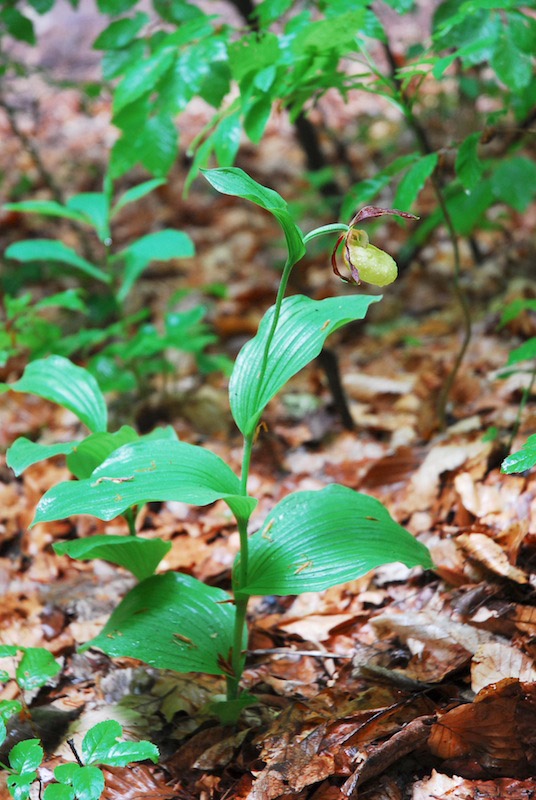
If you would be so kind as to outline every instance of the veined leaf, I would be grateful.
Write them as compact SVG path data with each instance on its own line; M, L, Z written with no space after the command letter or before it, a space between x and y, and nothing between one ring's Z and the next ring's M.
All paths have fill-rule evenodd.
M482 175L483 169L483 164L479 159L477 154L478 144L481 134L478 130L466 137L459 147L455 164L456 172L465 189L471 190L477 185Z
M107 197L103 192L88 192L74 195L67 200L67 206L71 209L80 212L86 216L86 221L94 227L100 240L104 242L110 235L108 217L109 210Z
M117 114L123 108L154 88L160 78L171 65L176 56L175 48L167 46L157 51L147 58L133 65L125 74L114 91L113 113Z
M47 445L33 442L24 437L18 437L6 453L6 463L14 472L18 476L29 466L40 461L56 455L71 453L80 442L70 442Z
M501 468L501 472L508 474L523 472L536 464L536 434L532 434L527 440L521 449L508 456L502 463Z
M536 337L532 337L524 342L518 347L509 352L507 363L508 366L530 359L536 358Z
M93 726L85 735L82 744L82 759L84 764L105 764L109 766L125 766L134 761L149 759L156 763L158 759L159 751L155 744L147 741L139 741L117 742L118 737L122 735L121 725L115 720L105 720Z
M364 318L370 304L379 301L381 296L355 296L327 298L321 301L315 301L301 295L284 298L281 308L281 313L270 349L266 371L261 385L258 380L263 358L264 348L272 323L274 311L273 305L263 316L256 336L243 347L236 359L229 386L230 403L233 416L243 435L249 435L255 428L263 409L269 401L289 379L320 353L326 337L348 322Z
M94 377L88 372L62 356L53 355L43 359L34 360L27 365L21 378L13 384L0 384L0 392L9 390L32 393L63 406L71 411L93 432L106 430L107 422L107 412L104 398Z
M147 14L139 12L133 16L114 21L98 35L92 45L93 49L102 50L110 50L124 47L130 43L145 24L148 22L149 18Z
M30 690L37 688L43 685L52 677L56 675L61 668L60 663L55 660L50 652L44 648L40 647L28 647L24 649L22 658L18 664L16 670L16 678L17 682L21 688Z
M403 210L409 210L415 201L419 192L427 179L431 174L435 168L437 161L437 153L431 153L418 160L408 171L403 177L398 185L393 203L393 207Z
M138 439L138 435L132 427L124 425L116 433L102 432L95 432L80 442L75 443L75 447L70 450L66 462L69 469L77 479L88 479L96 467L100 464L114 451L123 445Z
M290 215L287 204L279 194L273 190L259 184L242 170L235 167L224 167L210 170L200 170L204 176L215 189L221 193L240 197L248 200L260 206L274 215L283 229L291 262L295 263L306 253L302 234Z
M139 276L148 264L153 261L163 261L175 258L186 258L194 255L194 246L192 241L186 233L171 229L167 229L149 234L139 239L131 245L118 253L115 258L124 260L125 265L123 273L123 279L118 294L118 300L123 301Z
M25 263L35 261L52 261L67 264L96 279L106 283L110 283L111 277L80 256L76 252L59 241L44 239L32 239L13 243L5 251L5 256Z
M223 590L208 586L189 576L179 573L168 573L148 578L131 589L114 611L100 634L84 644L82 650L96 646L111 656L126 656L140 659L155 667L183 672L197 671L212 674L223 674L222 659L228 662L233 642L234 606L226 602L230 598Z
M48 216L61 217L70 219L87 224L87 218L82 214L66 207L54 201L38 201L27 201L12 203L8 203L2 206L4 210L26 213L36 213Z
M113 207L111 216L113 216L126 205L132 202L136 201L166 182L164 178L155 178L139 184L126 191L118 200L114 207Z
M255 499L241 496L239 480L229 467L215 454L200 447L177 441L149 440L145 439L124 445L110 455L86 480L63 482L48 490L38 504L33 523L58 519L77 514L88 514L104 520L113 519L132 506L154 501L179 501L203 506L219 499L224 499L235 514L247 518L256 503Z
M248 580L242 591L253 595L274 594L280 595L297 594L306 591L319 591L360 576L379 565L399 560L408 566L433 567L428 549L393 520L384 506L374 498L335 484L318 491L302 491L289 495L277 504L267 517L263 528L251 537L248 567Z
M162 559L171 548L171 544L160 539L147 539L131 535L119 536L108 535L104 534L71 541L60 542L53 544L54 551L59 555L65 555L78 560L87 560L98 558L124 567L133 573L139 581L151 576Z

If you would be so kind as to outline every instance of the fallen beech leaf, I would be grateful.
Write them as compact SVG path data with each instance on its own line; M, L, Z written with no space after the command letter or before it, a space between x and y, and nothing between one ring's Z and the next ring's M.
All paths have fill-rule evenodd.
M426 609L422 611L386 612L370 620L370 624L381 634L395 635L407 644L413 655L407 667L400 671L407 676L423 682L439 681L446 675L468 662L470 657L482 643L497 641L497 636L468 624L456 621L437 611Z
M478 561L493 572L521 584L528 583L528 578L524 572L510 564L506 555L501 546L487 535L480 533L472 533L470 534L461 534L456 541L468 554L472 558Z
M343 794L351 800L357 797L357 789L365 781L385 771L388 766L418 748L425 743L429 735L430 727L435 720L435 716L423 716L410 721L403 729L394 734L390 738L373 749L369 754L367 759L361 763L353 774L345 783L342 788Z
M528 682L536 682L536 668L532 659L516 648L509 645L496 642L479 645L473 657L471 664L471 688L476 693L491 683L496 683L505 678L516 678L521 681Z
M472 703L459 706L443 714L433 726L428 741L428 746L434 755L447 760L449 766L459 774L471 777L507 776L523 778L531 774L536 766L536 730L534 726L534 715L536 711L536 683L522 683L513 679L506 679L497 684L492 684L479 692Z
M156 775L154 769L142 764L129 767L104 767L103 771L105 779L105 788L102 796L102 800L147 800L162 800L169 798L177 797L177 791L166 784L162 775Z

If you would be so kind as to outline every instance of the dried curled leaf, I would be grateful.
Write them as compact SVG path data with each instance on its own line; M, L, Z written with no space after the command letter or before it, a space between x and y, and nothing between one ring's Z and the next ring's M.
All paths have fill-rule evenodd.
M428 741L428 746L433 754L448 761L448 767L463 776L473 777L506 776L522 778L533 774L536 766L536 729L534 725L534 716L536 712L536 683L522 683L513 679L506 679L497 684L493 684L479 692L472 703L459 706L443 714L433 726Z

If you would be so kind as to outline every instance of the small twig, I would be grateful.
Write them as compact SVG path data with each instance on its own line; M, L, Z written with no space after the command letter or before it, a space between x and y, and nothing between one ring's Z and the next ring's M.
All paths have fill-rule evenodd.
M74 756L77 762L80 767L84 767L84 764L81 759L77 751L75 746L74 741L72 738L68 738L66 741Z
M354 654L339 654L315 650L293 650L286 648L270 648L266 649L245 650L246 655L266 655L305 656L309 656L317 658L346 659L351 659Z

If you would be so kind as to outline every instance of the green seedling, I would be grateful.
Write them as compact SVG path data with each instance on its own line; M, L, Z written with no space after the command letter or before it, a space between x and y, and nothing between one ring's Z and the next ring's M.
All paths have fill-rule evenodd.
M115 720L99 722L89 730L83 738L80 755L72 748L76 758L76 762L60 764L54 768L54 777L56 782L48 784L42 794L43 800L98 800L104 789L104 775L98 765L120 767L138 761L150 760L156 763L159 754L157 747L148 741L129 742L117 741L122 734L122 728ZM44 752L38 739L31 739L18 743L9 752L9 765L0 765L8 772L7 781L8 789L14 800L27 800L32 785L37 778L37 770L44 758Z
M247 482L254 439L264 408L288 380L318 355L327 337L346 323L364 317L369 306L382 298L376 296L352 295L315 301L303 295L284 297L291 269L301 259L309 242L316 237L337 233L352 244L355 229L343 224L326 225L304 236L291 217L286 202L275 192L257 183L239 168L208 170L203 174L216 190L252 201L274 215L284 232L288 253L275 303L264 315L254 338L244 345L235 362L229 385L230 407L244 442L241 475L237 476L225 462L207 449L175 440L146 437L121 445L81 480L61 483L47 491L37 506L33 524L84 513L107 521L149 501L179 501L203 506L222 498L235 517L240 537L240 550L232 572L232 595L183 574L170 572L145 578L126 594L99 635L83 645L83 649L98 647L111 656L133 656L155 666L184 672L195 671L225 676L228 691L222 708L219 702L214 710L227 720L238 715L242 706L252 701L240 686L247 645L246 611L251 595L277 594L284 595L320 590L357 577L385 562L400 561L409 566L433 566L427 549L392 519L383 505L373 498L334 483L319 491L302 491L286 496L274 507L259 530L250 536L247 525L258 500L247 493ZM105 431L105 409L93 386L92 392L73 392L61 365L54 371L51 364L40 379L49 381L46 391L62 402L96 430ZM93 538L63 544L64 552L80 557L73 549ZM365 208L360 219L397 211ZM26 372L21 381L10 388L27 391ZM12 464L16 441L7 456ZM384 256L377 265L383 276ZM99 537L99 548L107 537Z

